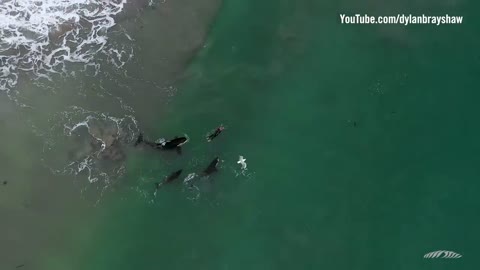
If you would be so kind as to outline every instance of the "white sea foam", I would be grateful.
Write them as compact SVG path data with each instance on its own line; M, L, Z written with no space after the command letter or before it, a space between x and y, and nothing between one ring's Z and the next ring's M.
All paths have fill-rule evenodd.
M196 173L192 173L188 174L186 178L185 178L183 182L185 183L183 184L188 184L197 176Z
M127 0L0 0L0 90L7 91L14 89L21 71L32 73L36 79L41 78L50 79L53 72L65 75L70 74L67 67L69 63L79 63L84 65L86 70L89 66L98 69L98 63L93 59L100 54L104 54L111 63L118 67L122 67L126 60L132 56L133 51L123 48L116 48L108 47L108 32L115 24L114 16L122 11Z
M47 166L51 168L53 172L58 174L85 175L90 183L102 181L104 186L108 186L111 180L122 176L125 172L125 165L123 160L115 160L108 166L103 166L101 161L105 159L105 152L113 148L120 151L127 145L133 143L139 131L136 119L130 115L125 115L121 117L117 117L104 113L87 110L77 106L73 106L69 110L58 114L51 119L52 126L46 139L46 157L54 158L65 153L65 145L72 145L77 148L69 149L74 156L67 159L66 163L63 158L60 162L51 161L47 160ZM82 139L86 143L82 144L74 143L68 140L73 137ZM87 132L82 133L82 130ZM95 147L95 144L100 146ZM107 157L107 160L112 158Z

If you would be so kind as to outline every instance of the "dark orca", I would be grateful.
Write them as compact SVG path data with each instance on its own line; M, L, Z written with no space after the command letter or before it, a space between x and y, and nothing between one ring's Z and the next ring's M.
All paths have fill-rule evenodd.
M219 163L219 159L217 156L208 166L203 172L204 175L209 175L213 173L218 171L217 169L218 161Z
M167 183L171 182L177 179L178 179L182 172L182 169L181 169L177 171L176 171L167 177L164 182Z
M181 154L181 146L187 142L188 142L188 138L185 136L180 137L176 137L173 139L168 141L164 141L160 143L152 142L145 140L142 133L140 133L135 143L135 147L142 143L147 145L153 148L163 150L175 150L178 152L177 153Z
M166 150L176 150L177 152L177 153L181 154L181 146L187 142L188 142L188 138L185 136L181 137L175 137L174 139L157 144L161 149Z
M181 169L179 170L174 172L168 176L167 176L163 182L159 183L155 183L156 189L158 189L162 186L161 185L169 183L177 179L178 179L181 174L183 170Z

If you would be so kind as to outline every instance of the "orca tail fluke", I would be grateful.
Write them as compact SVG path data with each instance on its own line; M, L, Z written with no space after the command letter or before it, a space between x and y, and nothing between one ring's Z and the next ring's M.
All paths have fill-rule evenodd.
M144 142L143 133L140 133L135 143L135 146L139 146L138 145Z

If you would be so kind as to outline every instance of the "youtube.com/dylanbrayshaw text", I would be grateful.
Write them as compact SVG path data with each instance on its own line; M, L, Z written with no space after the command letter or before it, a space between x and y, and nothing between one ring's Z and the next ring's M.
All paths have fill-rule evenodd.
M339 14L341 24L398 24L402 25L421 24L439 25L450 24L462 24L463 16L452 16L447 14L438 16L429 16L424 14L420 15L404 14L399 14L391 16L373 16L366 14L357 14L353 15Z

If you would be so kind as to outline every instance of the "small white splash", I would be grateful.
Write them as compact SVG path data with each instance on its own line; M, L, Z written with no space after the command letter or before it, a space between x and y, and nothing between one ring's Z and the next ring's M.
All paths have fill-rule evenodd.
M189 194L187 198L188 200L195 201L199 199L200 195L200 189L194 184L194 180L197 176L197 174L195 173L191 173L187 175L183 182L184 186L184 193L185 191Z
M164 138L160 138L156 140L155 143L164 145L164 144L166 141L166 139Z
M241 165L241 169L246 171L247 167L246 159L242 156L240 154L239 158L240 159L236 162Z
M190 183L196 176L196 173L190 173L190 175L189 173L185 179L184 179L183 183L186 184Z

